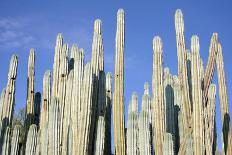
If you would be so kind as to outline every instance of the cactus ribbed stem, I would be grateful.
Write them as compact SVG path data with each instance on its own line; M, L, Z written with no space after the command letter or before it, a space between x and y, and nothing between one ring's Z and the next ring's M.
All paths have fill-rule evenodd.
M1 139L1 146L0 144L1 150L1 155L8 155L10 152L10 128L8 127L7 126L4 132L4 136L2 141Z
M36 151L37 139L37 126L34 124L32 124L29 129L28 136L27 134L26 148L25 155L34 155Z
M94 151L94 155L104 155L104 151L105 147L104 149L105 137L105 118L103 116L99 116L98 118L97 127L97 131L95 137L96 137Z
M200 70L200 56L199 52L200 48L199 43L199 39L197 36L193 36L191 39L191 44L192 58L191 62L192 82L192 88L193 108L193 140L194 154L201 155L203 155L204 149L204 145L203 141L204 141L203 135L204 130L203 121L203 107L202 103L203 99L202 92Z
M3 102L2 107L2 114L1 116L2 128L4 128L11 124L13 117L14 108L15 104L15 86L17 73L18 59L16 55L13 55L11 58L11 60L8 75L8 80L6 88Z
M218 40L218 35L217 33L213 33L212 37L211 38L210 48L209 51L209 55L206 68L205 70L204 81L204 101L207 102L208 92L209 87L211 83L214 73L215 63L217 51L218 49L217 50Z
M174 155L174 145L173 138L171 133L165 133L164 136L163 152L164 155Z
M153 89L153 115L154 119L153 133L154 133L153 142L155 145L155 153L158 154L163 154L162 148L163 150L162 142L163 144L163 138L166 126L165 128L166 121L165 123L165 112L164 99L163 72L163 55L162 42L160 38L161 37L156 36L153 40L153 52L154 50L153 57L153 73L152 77Z
M130 108L128 108L128 116L127 133L127 151L127 155L137 155L139 154L138 149L138 116L138 100L137 93L134 92L132 95L131 101L130 104Z
M49 70L47 70L44 75L43 82L43 91L42 108L41 112L40 125L40 129L41 129L48 123L48 119L49 107L51 103L51 83L50 85L51 81L51 74Z
M117 155L125 155L126 153L125 140L125 131L124 125L125 127L124 112L124 45L125 39L124 41L125 33L124 15L124 11L123 9L119 9L117 13L117 21L116 42L116 46L115 67L115 77L114 79L115 83L114 88L113 109L114 129L115 151Z
M80 154L82 155L86 155L92 151L87 149L89 149L90 138L91 126L92 107L92 98L91 98L93 94L93 80L91 64L89 63L88 62L85 66L84 71L84 76L82 86L82 90L81 104L82 102L81 108L82 106L80 120L79 124L80 124L79 130L78 132L80 133L78 139L77 138L78 148L78 155Z
M68 76L68 78L66 90L65 106L64 109L64 119L63 124L64 122L63 129L62 146L62 154L66 155L68 152L68 147L69 129L71 121L71 113L72 99L73 83L73 77L74 75L73 70L71 70ZM71 139L72 141L72 138Z
M26 115L26 125L29 130L30 125L33 124L34 124L35 118L35 104L34 106L35 98L35 90L34 92L35 84L35 50L32 48L30 51L28 62L28 69L27 86L27 98Z
M142 110L139 115L138 126L139 130L138 139L139 153L142 154L150 155L152 154L151 149L151 135L150 131L151 119L151 99L149 95L149 87L148 83L145 83L144 86L144 94L142 100Z
M106 131L105 136L105 145L104 150L105 148L105 154L111 154L111 119L112 103L112 75L109 71L106 75L106 101L105 118Z
M218 43L218 49L217 54L216 61L218 76L219 95L220 102L221 116L221 117L223 125L223 134L224 150L226 154L227 152L228 139L230 127L230 122L228 106L228 100L227 89L225 76L224 67L224 62L222 52L222 48L220 43Z
M208 95L208 100L206 109L205 114L206 112L205 131L205 141L206 151L206 155L209 155L213 153L214 141L215 141L214 137L216 136L214 134L215 130L215 110L216 104L215 106L216 89L216 85L212 84L209 86Z
M183 111L183 123L185 130L190 126L189 124L191 121L191 108L190 103L189 90L187 72L187 65L186 61L187 57L185 44L184 33L184 21L182 12L178 9L176 12L175 16L175 20L176 38L177 47L178 63L178 77L180 82L180 86L181 100Z
M18 125L17 124L14 128L12 137L11 142L11 154L9 155L17 155L19 150L19 140L20 136L19 138L20 134L20 126Z
M49 142L48 149L48 154L51 155L59 155L60 153L60 135L60 117L59 102L58 98L54 97L56 98L52 98L51 107L50 105L49 112L49 116L48 133Z
M73 154L76 155L77 155L78 151L77 149L79 144L76 141L76 139L78 139L79 128L81 124L80 125L81 117L81 109L83 108L81 105L81 97L82 93L81 91L83 79L84 71L84 53L83 49L78 50L77 46L76 48L76 54L74 58L74 71L73 88L72 107L71 111L71 115L73 136Z

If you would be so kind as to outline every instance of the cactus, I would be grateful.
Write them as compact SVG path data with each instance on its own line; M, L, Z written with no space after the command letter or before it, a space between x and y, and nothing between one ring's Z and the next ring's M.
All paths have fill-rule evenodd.
M49 142L48 149L48 154L51 155L59 155L60 153L60 134L60 117L59 102L58 98L54 97L52 100L51 105L49 109L49 115L48 132L48 144Z
M220 101L221 117L223 125L223 136L224 150L226 154L227 152L228 139L229 134L230 122L228 106L228 101L227 90L225 77L224 66L224 62L222 52L222 48L220 43L218 43L218 49L216 59L216 63L218 75L218 78L219 94Z
M9 125L11 125L13 116L14 109L15 103L15 86L17 73L18 59L16 55L13 55L11 58L10 66L8 74L8 79L7 86L6 86L4 98L2 104L2 108L1 121L2 123L1 128L3 129Z
M19 145L20 131L20 126L18 125L17 124L14 128L12 137L11 142L11 155L17 155L19 151Z
M128 108L128 114L127 131L127 144L127 155L135 155L139 154L138 149L138 99L137 94L135 91L132 95L132 97L130 103L130 108Z
M163 154L163 150L162 152L163 147L162 142L163 144L163 135L165 131L165 123L166 125L165 116L164 96L163 75L163 57L162 42L160 38L161 37L156 36L153 40L153 71L152 80L153 86L152 84L153 90L153 117L154 121L153 128L154 137L153 138L153 142L155 146L155 153L158 154Z
M40 129L44 127L48 122L48 119L49 107L51 103L51 87L50 89L51 83L50 85L51 81L51 74L49 70L47 70L44 75L43 82L43 91L42 108L41 112L40 125Z
M209 87L208 93L208 97L206 111L205 110L206 115L205 124L205 138L206 154L210 155L211 154L213 153L214 149L214 140L215 142L214 136L215 128L214 130L215 124L215 104L216 90L216 86L213 84L212 83Z
M1 148L0 147L1 155L8 155L10 152L10 128L8 127L7 126L4 132L4 136L2 140L1 138L1 144L0 146Z
M185 44L184 33L184 21L182 11L178 9L176 12L175 17L175 24L176 34L177 46L178 64L178 77L180 82L180 86L181 100L183 112L183 123L185 131L190 125L187 123L190 123L191 113L190 99L189 94L189 90L187 72L187 66L186 59L187 57Z
M130 154L134 155L169 154L187 155L200 154L232 154L232 129L230 125L229 107L222 49L217 33L213 33L210 44L208 61L205 69L200 54L199 38L195 35L191 39L191 52L185 46L183 13L177 9L175 16L175 22L178 62L178 77L171 74L168 68L163 68L163 45L160 37L156 36L153 40L153 56L152 95L149 94L149 84L145 82L140 113L138 106L138 95L133 93L128 109L128 115L127 130L125 130L124 109L124 59L125 27L124 10L118 9L117 20L114 86L114 95L112 89L112 75L104 71L104 56L102 26L101 20L95 20L92 47L92 57L90 63L84 64L84 50L73 44L69 53L68 45L63 43L62 35L58 34L56 42L53 69L50 73L48 69L44 75L43 82L42 107L40 112L41 93L35 91L35 50L31 48L28 62L26 110L26 119L24 127L18 126L24 121L13 118L15 102L15 85L18 62L17 56L13 55L10 64L7 84L1 92L0 101L0 152L4 155L28 154L43 155L88 155L93 154L100 155L111 155L111 109L113 105L113 114L115 149L115 154L120 155ZM216 65L217 71L221 117L223 125L222 136L222 151L218 151L216 127L216 87L212 82ZM50 78L53 71L53 79Z
M115 151L117 155L125 155L126 153L125 140L125 133L124 124L125 126L124 119L124 40L125 31L124 18L124 11L123 9L119 9L117 13L117 22L116 41L116 45L115 68L115 76L114 80L115 82L114 86L113 111L114 128L115 146Z
M84 72L84 53L83 49L79 49L79 51L77 47L75 47L75 52L76 54L74 58L74 68L73 91L72 104L71 115L73 136L73 154L77 154L78 153L77 150L79 144L74 140L78 139L79 127L82 124L78 123L80 122L81 112L82 107L81 106L81 91L83 78Z
M26 126L29 130L30 125L33 124L34 124L35 118L35 103L34 105L35 99L35 89L34 91L35 85L35 50L32 48L30 51L29 57L28 60L28 70L27 87L27 96L26 113Z
M68 128L70 128L71 118L71 112L72 98L73 84L72 86L73 82L73 78L74 74L72 69L69 73L68 78L66 90L65 106L64 109L64 122L63 129L62 146L62 154L68 154L66 153L70 150L66 150L68 149L68 141L70 129ZM72 137L71 140L72 142Z
M90 137L91 117L92 101L91 96L92 98L93 88L93 80L91 64L89 63L88 62L85 66L84 71L84 75L82 88L81 92L82 90L81 104L82 102L81 108L82 106L81 110L80 123L79 121L80 126L79 129L79 133L80 133L77 141L78 145L78 149L77 147L78 153L79 154L87 155L87 154L92 151L87 149L89 149L88 146L90 142Z
M104 155L104 151L105 147L104 149L105 144L104 146L105 140L105 118L103 116L99 116L98 119L97 127L97 131L95 137L96 137L94 151L94 155Z
M112 103L112 75L109 71L106 75L106 85L105 83L106 89L106 100L105 117L105 123L106 127L105 132L106 130L105 135L105 145L104 150L105 150L104 154L111 154L111 119Z
M151 135L150 131L151 119L151 111L150 106L151 100L149 94L149 88L148 83L145 83L144 86L144 94L142 102L142 110L139 115L138 126L139 129L138 138L139 153L142 154L150 155L152 154L151 145Z
M29 129L28 136L27 134L26 148L25 155L34 155L36 153L37 137L37 126L34 124L32 124Z
M166 155L174 155L174 145L173 138L171 133L164 133L164 139L163 150L163 154Z
M204 149L204 140L203 135L204 137L203 114L202 98L203 100L201 83L200 74L200 56L199 52L200 48L199 43L199 39L197 36L193 36L191 39L192 61L191 59L191 63L192 83L192 88L193 108L193 142L194 154L196 154L203 155Z

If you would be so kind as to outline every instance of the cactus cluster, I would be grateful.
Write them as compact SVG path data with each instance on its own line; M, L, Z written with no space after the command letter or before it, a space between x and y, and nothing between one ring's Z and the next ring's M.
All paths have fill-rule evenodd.
M27 92L25 120L23 125L13 125L13 118L15 103L15 89L17 73L18 59L16 55L12 56L9 69L7 86L2 90L0 101L0 151L2 155L74 155L150 155L154 154L161 155L209 155L213 154L222 155L232 155L232 129L230 123L229 107L222 49L217 32L212 35L209 51L208 61L205 70L200 53L200 45L199 36L192 35L190 49L186 49L184 33L184 20L181 10L177 10L175 16L175 23L178 65L178 75L172 75L168 67L164 68L163 59L163 44L160 36L154 36L153 42L152 96L150 95L148 82L144 83L144 93L142 97L141 110L139 110L138 93L133 92L128 108L127 128L125 128L124 107L124 61L125 27L124 9L119 9L117 15L117 27L116 31L114 87L112 89L112 74L104 72L104 53L102 23L100 19L95 20L92 47L92 57L90 62L84 63L84 50L75 44L70 47L64 41L62 34L57 35L54 58L53 71L47 70L44 75L42 95L35 91L35 50L31 48L28 61ZM218 150L216 128L216 85L212 83L216 67L217 69L218 85L222 124L223 124L222 135L222 150ZM113 117L115 152L112 154L111 141L111 112Z

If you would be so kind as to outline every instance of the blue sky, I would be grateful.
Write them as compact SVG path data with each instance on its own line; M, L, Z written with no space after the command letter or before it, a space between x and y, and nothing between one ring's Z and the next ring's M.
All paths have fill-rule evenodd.
M42 91L42 81L43 75L46 69L52 69L56 34L60 32L63 34L65 42L70 44L75 43L80 47L85 48L86 62L90 60L93 25L95 19L100 18L103 23L103 34L105 53L105 70L114 72L115 37L116 25L116 15L118 7L125 10L126 33L125 54L125 91L126 119L127 117L127 106L132 92L137 91L139 95L139 102L143 93L143 85L147 80L151 86L152 66L152 40L155 35L159 35L162 38L164 47L164 66L169 67L172 74L177 74L177 57L174 18L175 10L179 8L183 11L185 22L185 37L187 48L190 48L190 39L193 34L197 34L200 39L200 50L205 66L207 61L210 39L213 32L218 32L223 49L224 60L230 107L230 114L232 111L231 103L232 99L232 72L231 67L232 50L232 2L228 0L205 0L204 2L199 0L189 1L184 0L168 1L155 0L151 1L126 2L122 1L95 1L89 2L65 1L10 1L6 1L0 0L0 7L0 91L6 85L8 68L11 55L15 52L19 57L19 63L16 92L16 109L26 105L26 92L27 62L29 51L32 47L36 49L36 91ZM217 101L217 116L219 113ZM220 124L218 124L218 133L220 130ZM216 117L219 122L220 117Z

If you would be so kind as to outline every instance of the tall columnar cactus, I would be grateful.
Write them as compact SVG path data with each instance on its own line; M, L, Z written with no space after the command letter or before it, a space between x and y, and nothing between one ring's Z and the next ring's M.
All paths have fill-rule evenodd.
M14 128L12 137L11 142L11 151L10 155L18 155L19 149L19 145L20 131L20 126L18 125L17 124Z
M215 116L215 105L216 89L216 85L212 84L209 86L208 95L208 100L205 113L206 113L205 126L205 140L206 154L208 155L212 154L215 149L214 147L215 137Z
M49 107L51 103L51 74L49 70L47 70L44 75L43 82L43 90L42 107L41 111L40 124L40 129L44 127L48 122L48 119Z
M174 153L174 148L173 135L170 133L166 133L168 132L164 133L164 137L163 150L163 154L166 155L174 155L175 151Z
M52 82L53 80L52 87L52 95L53 97L57 97L58 96L59 88L59 79L60 73L59 75L60 66L61 56L63 45L63 37L61 33L60 32L57 36L56 40L55 53L54 57L53 70L53 78Z
M37 137L37 126L34 124L32 124L29 129L28 136L27 134L26 148L25 155L34 155L36 153Z
M125 42L124 38L125 32L124 15L124 11L123 9L119 9L117 13L117 21L116 42L116 46L115 67L115 75L114 82L115 80L114 88L113 109L114 129L115 150L116 154L119 155L125 155L126 153L125 140L125 131L124 125L125 127L124 116L124 42Z
M224 67L224 62L222 52L222 48L220 43L218 43L218 49L217 54L216 61L218 76L219 95L220 102L221 116L221 117L223 125L223 138L225 153L227 153L227 149L228 139L230 127L230 122L228 106L228 102L227 89L225 76Z
M10 152L10 127L6 127L5 132L4 130L4 135L3 140L1 137L1 141L0 148L1 146L0 150L1 148L0 152L1 150L1 155L8 155Z
M60 64L59 77L59 81L58 85L59 89L58 94L59 103L60 115L61 113L60 122L60 145L62 145L63 132L64 116L65 100L66 92L66 88L68 76L68 53L69 49L67 44L64 44L62 50L60 57Z
M131 101L130 104L130 108L128 108L128 116L127 133L127 139L126 137L127 143L127 155L135 155L139 154L138 147L138 100L137 93L134 92L132 95Z
M100 81L100 71L103 71L104 67L103 60L103 48L102 29L102 24L101 20L97 19L94 23L94 30L92 46L92 57L91 61L93 76L93 93L92 102L93 106L92 115L91 129L90 142L89 148L90 150L94 149L92 147L94 142L93 141L95 137L94 138L94 133L96 129L97 117L102 114L100 114L102 110L101 111L102 105L102 98L104 98L105 97L101 96L100 95L101 99L99 99L99 92L100 90L102 94L103 87L101 90L101 85L103 85L106 83L102 81L103 79L103 74L101 78L101 84Z
M138 134L138 141L139 153L141 154L150 155L152 154L151 145L151 134L150 130L151 118L150 119L151 114L149 114L150 112L150 99L148 93L149 95L148 87L148 83L145 83L145 89L143 98L142 103L142 110L139 115L138 126L139 129Z
M142 99L142 111L146 111L148 116L149 124L150 124L149 127L152 123L152 115L151 102L151 98L149 92L149 86L148 82L145 82L144 87L144 93Z
M72 100L73 84L73 78L74 74L72 69L69 73L68 78L66 90L65 106L64 109L64 119L63 124L64 122L63 129L62 146L62 154L67 154L69 150L66 149L68 149L69 135L69 129L71 121L71 116ZM72 138L71 139L72 141Z
M200 155L204 154L204 133L203 118L203 107L202 102L203 100L201 83L200 72L200 56L199 52L200 48L199 43L199 39L197 36L193 36L191 39L191 44L192 58L191 62L192 82L192 88L193 108L193 142L194 154L198 154Z
M111 154L111 119L112 103L112 75L109 71L106 75L106 101L105 118L105 123L106 127L105 132L106 130L105 137L105 144L104 151L105 149L105 154Z
M98 98L98 114L99 116L103 116L105 112L106 104L106 80L105 72L104 71L100 71L99 76L99 83Z
M181 92L181 102L183 110L183 124L185 129L186 129L190 126L189 124L191 121L191 110L189 94L189 90L187 72L187 66L186 59L187 59L185 43L184 34L184 21L182 12L178 9L176 12L175 16L175 20L176 38L177 46L178 64L178 75L181 87L180 94Z
M174 134L175 130L174 117L174 97L173 80L172 76L169 72L169 68L165 68L164 71L164 100L166 109L165 114L166 112L166 129L165 129L167 133L169 133Z
M154 125L153 128L153 134L154 132L153 142L155 145L155 153L158 154L163 154L162 148L163 148L162 144L163 142L163 138L165 130L165 112L164 99L163 72L163 55L162 42L160 38L161 37L156 36L153 40L153 75L152 80L153 86L152 84L153 90L153 116Z
M209 54L207 64L205 71L204 80L204 97L203 95L205 102L207 102L208 92L209 87L211 83L214 73L215 63L217 52L218 48L217 50L218 40L218 35L217 33L213 33L212 38L211 36L211 41L209 50Z
M35 67L35 50L32 48L30 51L29 57L28 60L28 69L27 86L27 96L26 113L26 125L29 130L30 125L33 124L34 124L35 118L35 103L34 105L35 99Z
M18 59L16 55L13 55L11 58L11 60L8 75L8 80L7 84L3 101L2 106L2 114L1 116L2 128L4 128L11 124L12 122L14 109L15 103L15 86L17 73Z
M105 144L104 146L105 140L105 118L103 116L99 116L98 118L97 127L96 133L95 137L96 137L94 149L94 155L104 155L104 151L105 147L104 149Z
M49 109L49 115L48 132L48 139L49 137L48 146L48 154L51 155L59 155L60 153L60 134L60 117L59 102L58 98L54 97L52 100L51 105Z
M83 79L84 73L84 53L83 49L79 49L79 51L77 47L75 48L76 54L74 58L74 72L73 87L72 104L71 115L73 136L73 154L76 155L78 154L78 145L79 145L76 141L78 138L79 128L81 124L80 125L81 115L82 104L81 99L82 91L81 91Z
M34 114L35 112L34 117L34 125L35 123L38 127L39 126L40 120L40 111L41 107L40 109L41 103L41 93L40 92L36 92L35 94L35 98L34 102L35 106L34 104L35 109L34 107L35 111Z
M40 138L41 148L40 153L41 151L41 155L48 155L49 142L48 144L49 140L49 136L48 133L49 135L48 126L48 122L43 126L44 127L40 129L41 131Z
M78 146L77 151L78 149L78 154L85 155L89 154L92 151L87 149L89 149L90 140L91 124L92 105L92 99L93 87L93 83L92 68L90 63L88 63L85 65L84 72L84 76L82 84L82 88L81 93L82 91L81 104L82 102L81 109L81 113L80 120L79 124L80 124L79 130L78 132L80 133L78 138L77 140Z

